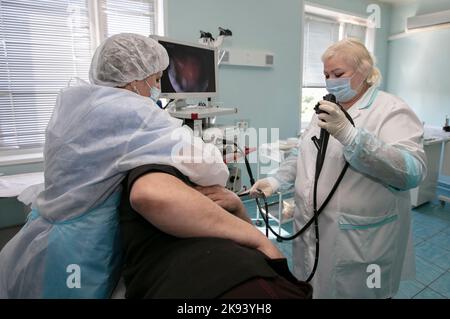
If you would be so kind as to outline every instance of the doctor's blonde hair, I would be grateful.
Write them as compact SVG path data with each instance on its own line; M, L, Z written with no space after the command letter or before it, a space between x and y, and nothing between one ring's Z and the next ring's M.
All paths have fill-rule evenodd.
M375 65L375 59L361 42L357 39L351 38L347 38L335 43L328 48L322 56L322 63L335 56L342 56L346 61L354 66L355 70L359 70L364 75L366 75L366 83L370 86L377 83L380 83L382 79L381 73Z

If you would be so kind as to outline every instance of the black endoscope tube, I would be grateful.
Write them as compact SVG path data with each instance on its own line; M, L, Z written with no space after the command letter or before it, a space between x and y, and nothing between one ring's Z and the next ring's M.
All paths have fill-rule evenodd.
M318 150L316 161L316 168L314 188L314 195L313 204L314 216L295 234L288 237L284 237L276 233L269 224L268 209L267 199L264 193L258 188L259 196L263 198L264 203L267 214L265 217L260 204L258 198L255 198L258 208L266 225L266 235L268 238L268 229L276 236L276 238L289 241L294 239L300 235L310 227L313 222L315 223L316 245L316 250L314 263L312 271L306 281L308 282L312 280L318 265L319 251L320 246L319 243L319 236L318 217L322 212L329 202L337 189L338 186L342 180L349 166L349 162L346 162L342 170L331 191L319 209L317 209L317 191L318 181L325 159L326 150L329 138L329 133L325 130L321 128L320 139L313 137L312 139ZM337 104L334 95L329 94L323 99L336 103L344 113L346 117L354 127L354 123L351 117L341 105ZM236 143L232 143L241 151L244 157L248 173L251 181L251 185L254 186L254 180L251 169L245 154L239 148ZM316 107L316 112L321 113L318 108L319 104Z
M244 159L244 160L248 175L249 175L250 182L252 186L255 184L255 180L253 176L253 175L249 162L245 153L237 144L237 143L233 141L229 141L225 139L222 140L224 146L225 145L231 144L235 146L237 150L241 153Z
M328 204L331 199L336 191L344 176L349 166L349 162L346 162L341 172L328 196L317 211L317 215L320 216L320 215ZM311 226L314 221L314 217L312 217L298 232L290 236L286 237L280 235L269 226L269 230L279 239L289 241L294 239L302 234ZM353 121L347 112L343 109L344 113L351 123L354 125ZM259 196L266 202L266 197L264 193L260 190ZM249 165L248 164L247 168L250 179L254 179L251 177L253 176ZM258 198L255 198L258 208L260 212L262 211L261 205L259 203ZM264 215L265 214L261 214L265 223L266 219L265 220ZM240 152L244 155L245 159L245 153ZM254 183L251 184L253 187Z
M223 143L224 145L231 144L235 146L240 152L244 158L244 160L248 175L249 175L250 183L253 186L255 184L255 180L247 157L245 152L233 141L229 141L225 139L223 139ZM266 225L266 237L269 237L269 227L272 232L273 232L265 218L263 217L263 219ZM256 202L257 202L258 208L261 213L263 216L262 212L259 202L257 198L255 198ZM265 204L266 212L268 212L268 207L267 202L265 197L264 195L264 200ZM265 194L261 192L263 195Z
M337 188L344 176L348 168L349 164L347 162L344 167L333 188L328 196L321 206L317 211L317 215L320 216L320 215L331 199ZM269 226L269 230L278 238L287 241L293 240L305 232L311 225L314 221L314 217L312 217L296 234L286 237L280 235ZM263 198L263 201L266 201L266 197L262 190L259 194L260 197ZM261 211L260 205L258 203L258 198L255 198L256 201L259 209ZM263 217L264 222L267 222L266 221L263 214L262 218Z

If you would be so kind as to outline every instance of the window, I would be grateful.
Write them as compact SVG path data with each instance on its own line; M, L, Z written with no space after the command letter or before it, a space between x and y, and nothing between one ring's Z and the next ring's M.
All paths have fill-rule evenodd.
M157 23L156 18L155 1L123 0L101 0L101 8L104 32L105 38L118 33L136 33L145 35L156 34Z
M101 41L107 37L117 33L130 32L146 35L157 33L162 35L159 5L163 0L0 0L0 150L17 150L43 147L46 127L52 113L59 90L67 85L72 77L78 77L87 81L92 54Z
M350 37L357 38L363 42L370 51L373 51L374 30L368 27L369 21L365 19L359 18L308 5L305 6L304 29L304 44L303 67L303 82L301 108L302 128L309 122L314 113L314 105L327 94L323 72L323 64L321 60L321 56L330 45L342 39Z
M301 114L302 122L309 122L314 112L315 105L326 93L323 72L323 66L321 56L330 45L339 40L339 30L340 26L338 22L334 20L326 19L315 16L308 15L305 17L304 32L304 52L303 75L303 86L302 93Z
M321 60L321 56L329 46L339 40L339 23L336 21L323 19L308 15L305 17L304 32L304 53L303 76L303 87L324 87L323 65Z

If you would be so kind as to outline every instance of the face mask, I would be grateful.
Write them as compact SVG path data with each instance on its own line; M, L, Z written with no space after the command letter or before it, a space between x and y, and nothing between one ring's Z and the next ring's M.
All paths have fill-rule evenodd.
M150 92L150 97L156 104L159 99L159 95L160 97L161 92L158 88L154 87L151 87Z
M328 79L326 81L326 85L327 91L335 96L338 102L346 102L352 100L356 96L358 92L351 88L351 81L354 75L351 77L346 78Z
M156 104L159 99L159 95L160 97L161 91L156 87L151 87L146 80L145 81L147 85L150 89L150 97Z

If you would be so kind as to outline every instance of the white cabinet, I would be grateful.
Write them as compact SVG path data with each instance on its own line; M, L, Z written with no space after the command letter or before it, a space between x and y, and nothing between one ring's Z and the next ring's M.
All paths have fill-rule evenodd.
M439 167L441 154L442 142L440 141L432 141L434 142L424 143L424 150L426 154L427 160L427 175L425 179L418 187L411 190L411 203L413 207L421 205L434 199L436 195L436 191L439 174Z
M450 139L446 141L444 145L444 152L442 162L442 175L450 176Z
M444 145L442 161L442 167L441 174L446 176L450 176L450 140L449 138ZM442 195L440 195L439 198L441 205L445 205L446 202L450 204L450 197Z

